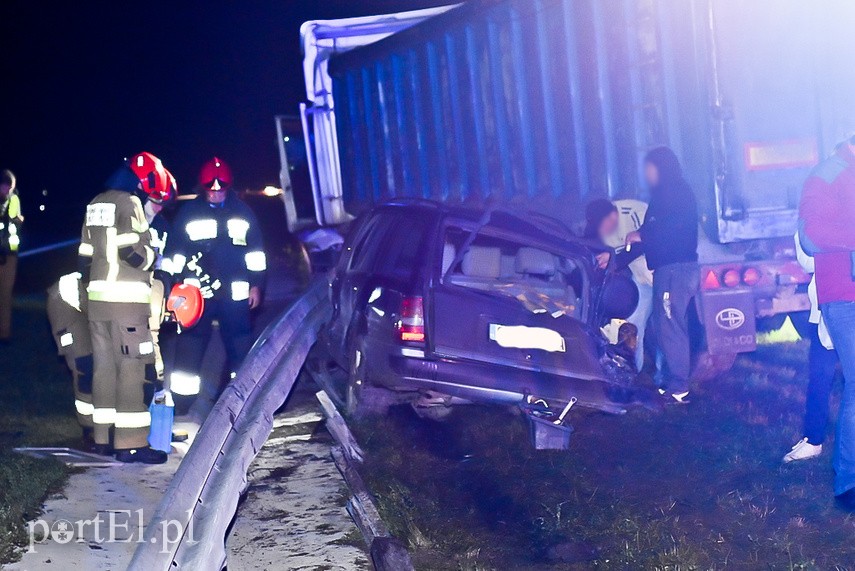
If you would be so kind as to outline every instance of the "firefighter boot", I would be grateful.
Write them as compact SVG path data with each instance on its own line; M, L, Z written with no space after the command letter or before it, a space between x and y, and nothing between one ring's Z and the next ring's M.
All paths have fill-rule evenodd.
M144 448L117 450L115 455L117 460L126 463L132 463L137 462L147 464L162 464L166 462L168 458L167 453L148 447Z

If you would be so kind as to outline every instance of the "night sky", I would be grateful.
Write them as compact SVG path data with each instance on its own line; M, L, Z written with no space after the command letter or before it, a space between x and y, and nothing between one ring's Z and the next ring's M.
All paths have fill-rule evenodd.
M185 190L193 187L198 166L214 153L232 164L240 188L259 188L278 180L278 164L273 117L277 114L295 114L304 95L298 27L306 20L376 14L446 4L443 0L286 0L259 2L105 1L63 2L24 0L1 0L0 5L0 168L10 168L17 174L28 224L25 246L43 243L49 238L73 236L78 231L83 205L102 188L103 181L125 156L146 149L160 156ZM48 189L47 199L41 198L41 190ZM44 214L37 209L44 202Z

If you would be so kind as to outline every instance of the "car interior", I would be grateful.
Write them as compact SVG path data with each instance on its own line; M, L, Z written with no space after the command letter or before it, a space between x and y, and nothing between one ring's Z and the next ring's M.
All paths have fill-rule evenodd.
M581 314L581 300L577 292L582 292L582 273L577 265L571 260L532 246L492 236L482 229L469 246L456 267L452 268L459 251L466 244L469 232L452 227L447 230L442 257L442 275L447 277L447 283L481 291L499 293L520 299L530 309L536 313L547 311L554 313L558 307L564 313L577 317Z

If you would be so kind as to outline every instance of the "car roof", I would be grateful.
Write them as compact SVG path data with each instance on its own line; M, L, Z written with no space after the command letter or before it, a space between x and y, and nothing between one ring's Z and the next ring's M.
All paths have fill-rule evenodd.
M488 226L518 234L523 234L544 243L563 246L580 252L589 250L589 244L575 236L565 224L555 218L535 212L529 211L510 210L509 206L504 205L480 206L441 203L433 200L414 198L394 199L377 206L378 210L392 209L406 215L422 216L429 215L444 219L449 219L477 223L481 221L486 210L490 208L494 209ZM564 244L555 244L556 240Z

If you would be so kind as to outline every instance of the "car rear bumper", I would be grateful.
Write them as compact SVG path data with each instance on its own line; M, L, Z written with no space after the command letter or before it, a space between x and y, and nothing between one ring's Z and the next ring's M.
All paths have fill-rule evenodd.
M451 359L431 360L418 355L421 351L409 348L399 349L387 353L387 358L374 361L375 365L385 361L386 366L373 371L372 381L398 390L429 390L476 402L514 405L523 403L528 396L544 399L552 405L562 406L575 396L578 405L613 413L625 413L625 406L638 402L636 389L618 386L603 380L580 379L498 365Z

